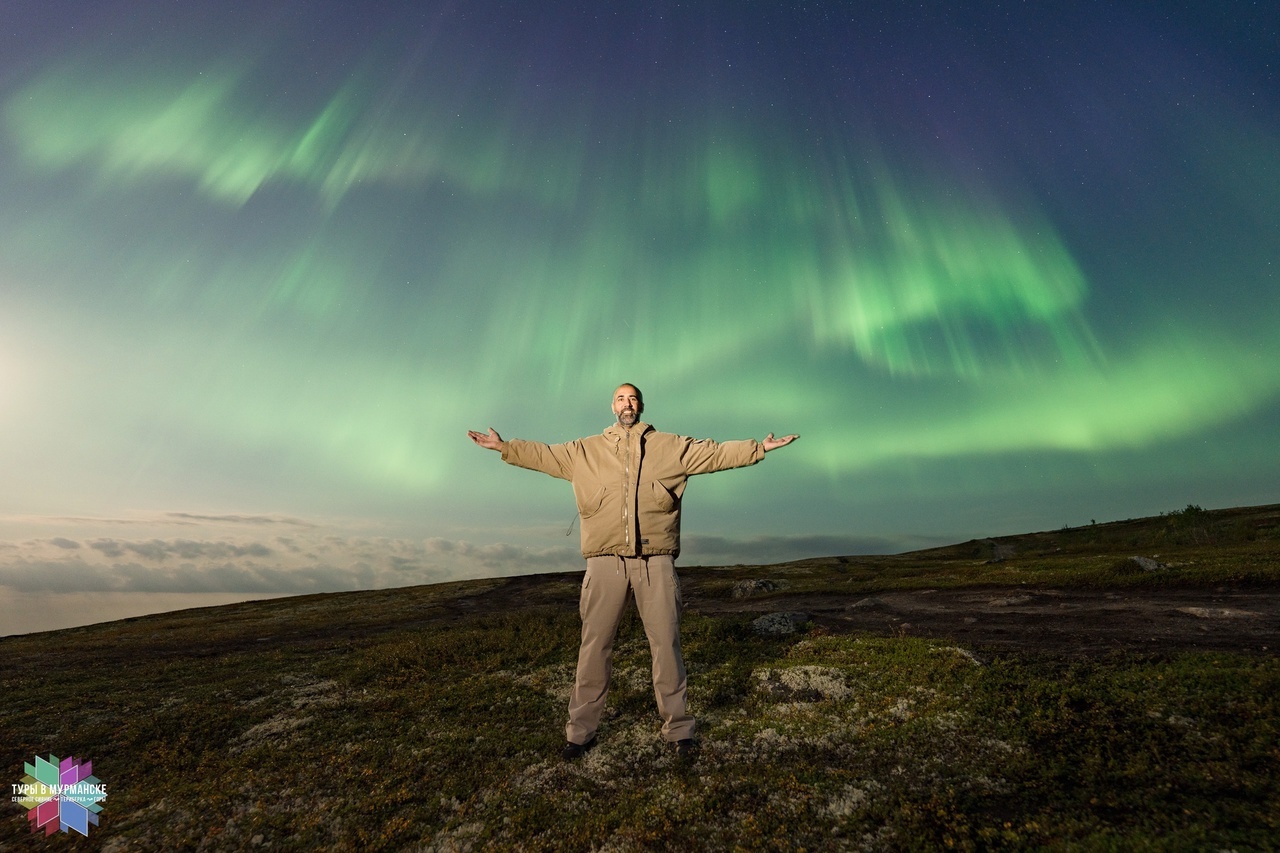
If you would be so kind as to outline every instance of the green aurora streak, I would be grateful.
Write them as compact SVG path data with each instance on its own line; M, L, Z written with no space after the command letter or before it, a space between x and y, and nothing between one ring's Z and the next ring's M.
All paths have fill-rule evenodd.
M386 94L358 74L307 122L289 123L247 98L245 71L133 76L68 68L38 76L4 106L4 129L37 181L75 174L89 179L78 222L38 207L5 249L37 266L79 242L81 254L60 260L68 294L95 272L98 291L86 300L134 333L162 318L174 327L125 361L104 360L100 380L137 406L119 405L122 432L156 419L191 436L322 466L369 487L432 495L459 475L460 427L491 412L512 416L502 400L514 386L558 398L607 387L659 352L643 380L671 390L663 406L700 428L723 431L723 398L749 400L752 422L805 432L793 464L839 476L870 470L895 460L992 456L1030 451L1090 452L1154 446L1227 423L1272 404L1280 393L1280 328L1264 314L1252 328L1218 329L1158 315L1123 345L1097 339L1086 273L1048 217L1023 204L1009 210L991 188L881 154L873 142L816 145L717 115L664 133L646 129L639 115L590 146L591 109L571 107L552 135L524 134L497 106L463 116L444 91ZM178 241L147 239L161 221L103 222L116 197L194 187L210 221L227 222L300 190L315 202L272 241L232 245L194 230ZM368 211L388 199L410 210L401 223L370 219ZM566 429L562 418L541 413L518 428ZM172 391L159 409L143 402L155 387ZM432 215L461 220L433 226Z

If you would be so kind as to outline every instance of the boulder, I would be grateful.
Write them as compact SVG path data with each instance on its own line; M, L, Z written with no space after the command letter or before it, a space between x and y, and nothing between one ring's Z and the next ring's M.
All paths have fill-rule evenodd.
M759 635L770 635L777 636L793 634L800 630L803 625L811 620L809 614L801 612L774 612L761 617L752 622L752 630Z
M742 580L732 587L731 598L736 599L747 598L759 593L776 591L779 587L778 583L768 579Z

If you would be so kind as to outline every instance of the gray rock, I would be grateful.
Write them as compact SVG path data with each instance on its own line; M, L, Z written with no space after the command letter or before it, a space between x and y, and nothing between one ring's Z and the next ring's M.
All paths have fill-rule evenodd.
M1191 606L1175 608L1179 612L1203 619L1217 619L1256 618L1262 615L1258 612L1228 608L1217 608Z
M780 588L777 583L769 579L742 580L733 586L730 597L735 599L748 598L758 593L775 591Z
M1129 559L1138 565L1145 571L1151 572L1165 570L1168 566L1152 558L1140 556L1134 556Z
M1025 594L1013 594L993 599L988 602L988 605L994 607L1002 607L1019 606L1033 601L1033 596Z
M807 613L799 612L776 612L760 617L752 622L752 629L756 634L778 636L796 633L810 618Z

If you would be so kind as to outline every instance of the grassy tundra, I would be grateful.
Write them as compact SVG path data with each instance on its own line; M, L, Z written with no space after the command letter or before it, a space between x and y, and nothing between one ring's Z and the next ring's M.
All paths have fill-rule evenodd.
M1010 642L991 648L899 628L867 633L817 621L793 635L760 636L750 623L774 605L825 600L829 614L894 590L1125 590L1128 594L1229 589L1257 594L1258 608L1237 613L1240 623L1275 620L1280 586L1280 506L1220 511L1192 507L1159 517L970 543L909 555L813 560L775 566L684 570L689 605L682 633L701 745L696 760L682 760L662 749L648 674L648 650L637 618L628 617L618 639L613 690L598 747L580 762L564 763L558 755L577 644L577 573L293 598L190 611L0 640L0 765L16 784L35 754L90 758L109 795L87 844L109 850L236 849L689 849L932 850L936 849L1267 850L1280 844L1280 666L1275 644L1203 651L1189 643L1084 656ZM62 849L86 839L32 835L18 805L0 815L0 850ZM728 606L735 583L763 577L774 586L737 608Z

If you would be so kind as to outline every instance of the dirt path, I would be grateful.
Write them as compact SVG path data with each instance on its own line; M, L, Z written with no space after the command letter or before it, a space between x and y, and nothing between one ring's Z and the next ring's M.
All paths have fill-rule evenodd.
M1120 651L1152 656L1187 651L1233 651L1272 655L1280 653L1280 583L1268 583L1153 589L1012 588L1003 586L848 594L838 593L773 593L736 599L719 592L705 595L695 568L685 587L686 613L708 615L795 612L805 613L817 628L837 633L863 631L875 634L920 636L952 641L970 650L992 654L1007 652L1065 658L1090 658ZM545 605L576 611L581 572L511 578L477 596L452 600L442 609L459 619L474 613Z
M1002 587L886 592L868 596L844 596L825 594L773 595L729 601L689 596L687 609L705 614L795 611L808 614L816 625L833 632L864 631L884 635L898 634L949 639L965 647L992 653L1011 651L1066 657L1091 657L1117 651L1158 654L1193 650L1234 651L1274 654L1280 649L1280 585L1150 590L1011 589Z

